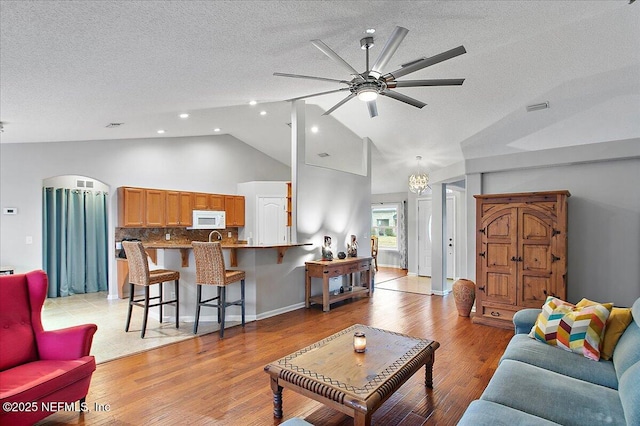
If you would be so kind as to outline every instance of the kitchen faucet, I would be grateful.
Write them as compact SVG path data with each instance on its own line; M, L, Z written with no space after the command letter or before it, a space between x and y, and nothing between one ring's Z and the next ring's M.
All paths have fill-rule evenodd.
M222 236L220 232L216 230L214 230L210 232L208 239L209 242L212 242L212 236L214 233L217 234L218 239L216 240L221 241L223 237Z

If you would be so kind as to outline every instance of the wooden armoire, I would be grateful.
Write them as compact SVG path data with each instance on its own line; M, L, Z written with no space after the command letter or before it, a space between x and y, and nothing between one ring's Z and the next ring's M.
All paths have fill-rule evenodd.
M475 195L476 201L476 311L472 322L499 327L513 328L512 320L514 313L523 308L540 308L550 294L566 301L567 259L567 200L570 194L567 190L557 191L504 194Z

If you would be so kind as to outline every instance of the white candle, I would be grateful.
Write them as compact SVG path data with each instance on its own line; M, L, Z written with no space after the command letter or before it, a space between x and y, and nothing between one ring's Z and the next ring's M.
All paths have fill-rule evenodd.
M355 332L353 341L354 351L360 353L362 353L366 351L366 337L364 333L362 332Z

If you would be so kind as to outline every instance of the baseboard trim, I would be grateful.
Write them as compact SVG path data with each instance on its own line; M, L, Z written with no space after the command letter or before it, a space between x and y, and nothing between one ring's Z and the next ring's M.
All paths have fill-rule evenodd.
M445 296L451 293L451 291L438 291L432 290L432 294L434 295L441 296Z

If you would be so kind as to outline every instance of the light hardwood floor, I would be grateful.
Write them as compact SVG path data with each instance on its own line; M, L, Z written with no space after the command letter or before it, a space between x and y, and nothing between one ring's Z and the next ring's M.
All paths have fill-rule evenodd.
M58 412L40 423L49 425L166 424L274 425L281 423L272 416L272 394L269 384L269 377L263 370L265 365L355 323L359 323L438 341L442 345L436 352L433 390L425 388L423 374L416 374L395 393L373 416L373 425L455 425L470 402L479 397L494 372L500 357L513 332L474 324L468 318L458 317L452 295L441 297L377 289L372 297L333 304L330 312L324 314L318 306L299 310L227 330L223 341L215 334L210 334L98 365L87 399L90 411L84 414ZM299 416L316 425L352 425L352 418L301 395L285 390L283 394L284 419ZM108 411L94 411L94 404L109 407Z

